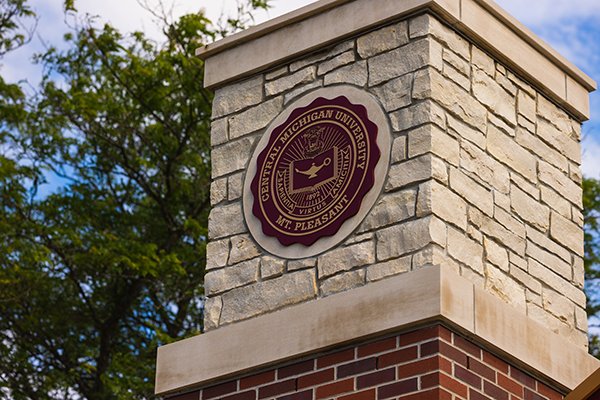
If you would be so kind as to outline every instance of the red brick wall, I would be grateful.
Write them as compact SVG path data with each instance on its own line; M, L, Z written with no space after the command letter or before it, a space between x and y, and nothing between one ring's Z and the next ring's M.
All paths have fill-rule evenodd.
M261 400L265 399L288 400L312 400L329 399L352 400L398 399L407 400L459 399L478 400L482 399L515 400L555 400L564 398L561 394L532 377L444 327L438 325L402 334L315 357L197 390L190 393L167 398L171 400Z

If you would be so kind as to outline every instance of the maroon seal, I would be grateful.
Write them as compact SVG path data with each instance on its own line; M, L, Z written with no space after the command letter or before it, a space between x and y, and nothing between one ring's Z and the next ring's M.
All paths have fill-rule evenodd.
M271 131L268 143L257 157L257 171L251 183L251 190L254 196L252 211L261 223L264 235L277 238L282 245L288 246L299 243L309 247L322 237L335 235L344 222L359 212L363 198L375 184L374 171L382 153L376 143L378 126L370 120L364 106L351 103L344 95L331 100L320 97L307 106L294 110L283 124L277 126Z

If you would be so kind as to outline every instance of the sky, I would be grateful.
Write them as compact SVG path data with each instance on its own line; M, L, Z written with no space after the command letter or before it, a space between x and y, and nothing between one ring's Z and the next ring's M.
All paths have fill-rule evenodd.
M497 0L498 4L510 13L595 80L600 82L600 0ZM63 34L68 31L67 23L72 22L65 18L62 7L63 0L29 0L39 17L36 36L31 43L5 57L0 66L0 72L7 81L18 81L27 80L34 85L40 75L39 68L30 63L31 55L49 45L57 45L61 43ZM97 16L98 23L108 21L123 32L141 30L158 39L160 35L152 16L140 6L140 2L147 2L151 7L157 5L160 0L75 0L80 15ZM583 129L583 173L589 177L600 178L600 91L591 94L591 120L585 123ZM215 20L221 15L234 15L236 0L163 0L163 4L176 16L204 9L208 17ZM260 12L255 15L257 24L311 3L316 0L272 0L273 8L267 12Z

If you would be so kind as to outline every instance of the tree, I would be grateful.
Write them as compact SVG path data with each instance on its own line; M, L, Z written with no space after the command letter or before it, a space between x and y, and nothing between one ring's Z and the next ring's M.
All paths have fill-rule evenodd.
M27 100L16 86L13 98L2 93L2 101L13 106L0 109L4 130L0 140L0 285L0 399L152 399L156 346L199 333L202 329L202 302L210 179L209 132L212 94L203 88L203 63L193 55L196 48L228 30L214 28L202 14L184 16L175 23L165 23L166 43L159 45L147 39L141 31L125 36L109 25L97 29L89 21L65 36L69 48L63 52L52 48L37 58L46 70L38 93ZM243 2L245 11L267 7L265 0ZM242 26L248 15L227 21L230 30ZM50 179L56 189L45 195L38 190Z
M31 37L33 30L24 20L29 20L34 16L33 12L26 3L26 0L0 0L0 58L10 51L26 43Z
M600 358L600 338L597 333L600 326L600 284L600 181L592 178L584 178L583 183L584 229L584 254L587 303L587 314L590 320L590 353Z

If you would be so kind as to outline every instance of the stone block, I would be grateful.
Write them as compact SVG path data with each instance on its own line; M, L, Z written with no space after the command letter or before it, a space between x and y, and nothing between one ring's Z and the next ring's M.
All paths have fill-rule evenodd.
M515 186L513 186L510 196L511 198L511 207L514 212L525 221L540 229L541 231L546 232L550 225L550 211L548 207L541 204L537 201Z
M483 261L483 246L467 236L465 232L460 231L452 227L448 227L447 250L449 255L460 262L466 265L473 270L481 274L484 274Z
M511 96L517 96L518 90L517 86L508 79L506 75L506 70L500 64L496 64L496 71L495 78L496 82L500 84Z
M543 305L544 309L548 311L560 320L570 326L575 326L575 306L572 302L565 298L563 294L560 294L552 290L544 290L542 294Z
M414 18L409 21L410 38L413 39L429 35L433 36L447 47L458 54L466 60L470 60L470 43L459 35L454 31L441 23L437 18L429 14L425 14Z
M236 112L253 105L260 103L263 99L263 87L264 79L262 75L255 77L236 84L231 84L216 90L213 101L212 114L213 119Z
M212 296L245 285L256 282L258 279L259 273L260 259L258 258L221 269L207 271L204 283L205 291L208 296Z
M578 207L572 207L572 220L575 224L581 228L583 228L584 224L584 216L582 210Z
M495 158L531 181L536 183L537 177L537 162L536 158L514 141L514 139L506 135L491 125L488 127L487 146L488 150Z
M374 282L385 278L403 273L410 271L411 267L411 256L408 256L396 259L385 262L375 264L368 267L366 273L366 280L369 282Z
M540 190L536 184L532 183L524 178L520 175L514 172L511 172L510 177L512 186L518 188L526 193L537 201L541 200L540 199Z
M415 74L415 78L413 86L413 99L431 99L436 101L462 121L482 131L486 128L487 112L485 107L481 104L460 86L445 78L436 70L430 68L428 69L419 71Z
M492 125L497 129L501 131L506 134L512 138L514 138L515 134L515 126L508 123L491 112L488 112L488 124Z
M471 80L467 77L462 74L452 66L448 63L444 63L442 70L442 75L460 86L467 91L471 91Z
M448 170L447 164L442 160L434 156L431 158L432 164L432 178L446 185L450 184L449 183L449 179Z
M441 70L442 68L442 48L439 43L429 39L421 39L410 43L397 49L373 57L368 60L369 74L369 86L374 86L384 82L418 70L428 65Z
M469 62L455 52L445 48L443 50L443 61L448 64L452 66L454 69L465 77L470 77L471 73L471 66Z
M265 79L268 81L276 79L282 76L287 74L289 72L288 67L289 66L285 66L276 69L272 71L265 74Z
M523 90L519 90L517 96L517 107L518 113L526 118L531 122L536 122L536 101L534 97L532 97Z
M278 97L260 104L230 118L229 120L230 138L233 139L253 133L266 127L272 120L283 108L283 97Z
M494 204L502 209L506 210L510 210L510 196L507 194L501 193L498 191L493 191L494 197Z
M224 143L228 141L228 118L222 118L217 120L216 120L211 123L211 146L216 146Z
M425 267L432 266L447 265L451 266L455 262L447 257L445 247L443 248L437 245L432 244L427 246L413 254L412 259L412 270L417 270ZM459 267L455 268L455 270L458 274Z
M537 97L537 114L552 125L558 130L568 137L571 137L573 130L571 120L565 112L541 95Z
M555 149L568 158L578 164L581 164L581 151L579 142L568 136L567 132L561 131L549 122L543 119L539 118L537 120L537 130L536 132L539 137Z
M485 236L484 241L485 257L488 262L498 267L503 271L508 272L509 270L509 260L508 251L503 247L499 245L495 242Z
M454 134L458 137L465 139L482 149L485 150L486 146L486 138L484 133L469 126L450 115L447 115L447 124L449 132Z
M212 206L219 204L227 199L227 178L220 178L222 179L217 179L212 182L210 188L210 197Z
M522 221L518 219L516 215L499 208L495 208L494 219L514 234L522 238L526 238L526 224Z
M493 192L481 185L458 169L454 168L450 168L449 180L451 189L460 195L464 199L478 208L490 217L493 216L494 205Z
M587 314L585 309L580 307L575 307L575 318L576 328L581 331L587 333L588 331L588 319Z
M229 256L229 239L225 239L221 240L211 241L206 245L206 258L207 256L206 269L207 271L213 269L224 267L226 267Z
M547 145L541 140L525 129L519 127L516 131L516 140L522 147L531 151L538 157L558 168L563 171L568 171L569 163L566 157L559 152Z
M302 59L294 62L290 64L290 71L293 72L297 71L309 65L314 64L348 51L354 48L354 40L349 40L351 41L346 41L339 44L330 49Z
M353 51L348 51L337 56L329 60L323 62L318 66L317 75L323 75L342 66L347 65L355 61L355 55Z
M388 180L385 186L385 190L388 191L399 189L408 185L420 182L431 178L431 163L432 157L428 154L396 164L395 164L390 167Z
M209 232L209 236L211 239L215 239L227 236L230 236L246 232L246 228L243 221L244 221L241 205L240 203L234 203L232 204L213 208L210 213L208 222Z
M391 162L392 164L404 161L407 157L407 140L406 136L399 136L394 139L392 147L391 156Z
M368 75L367 65L366 61L360 61L337 69L324 76L324 86L340 83L350 84L361 87L367 85Z
M260 261L260 274L262 279L268 279L279 276L283 274L285 270L285 260L278 258L270 256L263 256Z
M341 271L346 271L358 267L375 263L375 247L373 242L369 241L345 247L335 249L324 254L318 257L317 265L320 279L333 275Z
M379 228L405 220L415 215L416 207L416 189L411 189L403 191L382 195L361 226L359 232L367 231Z
M507 75L506 73L507 78L521 90L522 90L530 96L535 98L537 97L537 93L535 89L530 85L526 83L518 77L513 73L509 71L507 71Z
M446 111L436 103L430 100L425 100L427 101L420 102L390 114L391 123L394 131L403 131L427 123L432 123L443 129L446 129Z
M513 265L514 265L524 271L528 271L528 263L526 259L518 255L511 251L509 251L509 260L512 266Z
M536 130L536 126L535 122L532 122L526 119L521 115L517 116L518 127L525 129L529 132L534 134Z
M367 241L370 241L374 239L374 233L370 232L362 233L357 232L356 234L349 237L344 243L344 245L350 245Z
M419 219L396 225L380 230L377 234L377 257L378 261L383 261L399 257L420 249L432 243L436 243L442 246L446 245L446 231L445 224L435 217L430 216L428 217Z
M486 53L477 47L472 45L471 50L471 61L474 66L481 71L485 73L490 77L494 77L496 69L494 60Z
M572 268L570 264L565 262L557 256L542 248L536 244L528 240L527 243L526 255L532 258L547 267L567 281L571 281L572 277ZM543 279L543 276L538 278Z
M539 161L539 178L541 182L546 184L557 192L576 206L581 207L582 201L582 190L580 185L572 181L568 176L544 161Z
M528 271L531 276L539 280L557 292L563 294L577 305L585 308L586 298L584 291L580 288L578 288L565 279L554 272L549 268L545 266L533 259L528 259Z
M584 256L583 242L584 244L583 230L579 226L555 212L552 212L550 230L550 236L559 243L572 251L579 256Z
M478 69L473 69L472 88L475 98L488 107L492 112L506 120L509 124L516 125L517 121L515 107L515 98L507 92L492 78L484 72Z
M525 314L526 311L526 301L525 288L498 268L490 264L486 264L485 271L485 286L486 290L507 303L510 304Z
M260 251L250 236L246 234L242 235L235 236L230 239L231 243L231 248L229 258L229 263L230 265L254 258L260 255Z
M510 185L510 175L507 168L491 157L486 153L477 147L469 143L463 141L461 144L460 159L460 166L467 171L471 172L484 182L490 184L493 188L498 190L502 193L508 193Z
M465 201L445 186L440 184L435 181L429 181L420 185L419 189L417 205L417 216L421 217L429 214L433 214L442 219L457 226L463 230L467 230L467 205Z
M326 279L320 283L320 294L324 297L361 286L365 284L365 271L362 269L354 271L345 272Z
M520 237L493 219L488 217L484 214L475 208L471 207L468 212L469 218L469 222L476 226L484 234L494 239L501 244L510 249L518 255L525 255L526 241L524 238Z
M246 168L255 139L251 137L243 137L243 138L233 141L227 143L214 149L211 154L212 174L213 179L241 170Z
M321 87L323 83L322 79L318 79L308 84L302 85L288 92L284 96L284 105L288 103L303 94L311 90Z
M530 226L526 226L527 235L527 239L531 241L537 245L545 250L550 252L555 255L561 258L564 262L569 263L571 262L571 252L558 243L551 239L547 234L539 232L538 230Z
M408 154L409 158L430 152L438 156L453 165L458 166L460 157L460 149L458 141L433 124L427 124L408 132Z
M244 174L245 173L242 172L232 175L227 178L228 190L228 200L233 201L241 198L243 193L243 184Z
M543 202L548 205L555 211L559 213L566 218L571 218L571 204L563 197L550 188L541 185L540 190L542 203Z
M317 258L305 258L307 259L295 260L289 260L288 263L287 268L288 272L290 272L304 269L313 268L315 267L317 262Z
M312 82L316 77L316 66L309 66L290 75L285 76L273 81L267 82L265 85L265 91L268 96L273 96L294 88L299 85Z
M466 232L467 236L475 241L480 244L483 244L484 239L484 235L473 225L469 224Z
M408 25L406 21L402 21L402 22L376 30L358 38L357 41L357 50L359 55L363 58L368 58L373 56L396 48L408 43Z
M205 331L209 331L218 327L222 308L222 299L218 296L207 298L205 304L204 323L204 327Z
M380 86L373 88L374 92L383 104L386 111L393 111L411 104L412 75L408 74L391 80Z
M281 277L236 289L226 293L222 297L223 303L220 323L223 325L249 318L261 314L274 311L283 307L303 302L314 298L317 294L315 278L315 272L311 270L302 271L286 274Z
M577 164L570 162L569 165L569 177L576 183L581 185L583 181L583 173L581 168L582 167Z
M577 288L582 289L584 288L584 278L585 272L584 259L581 257L574 256L572 265L573 267L573 278L572 282Z
M530 297L536 304L541 305L541 295L543 288L543 286L540 280L533 278L530 274L518 267L513 264L510 264L510 276L523 284L527 288Z

